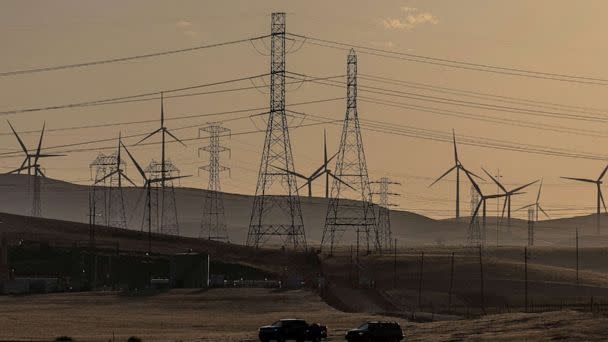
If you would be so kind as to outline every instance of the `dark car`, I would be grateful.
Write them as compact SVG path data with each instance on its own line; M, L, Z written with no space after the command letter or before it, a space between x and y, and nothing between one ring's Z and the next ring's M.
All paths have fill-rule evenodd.
M281 342L290 340L294 340L298 342L309 341L318 342L327 337L327 330L326 326L315 323L309 325L305 320L297 319L282 319L270 325L259 327L259 339L263 342L272 341L270 340Z
M394 342L401 341L404 337L402 330L399 324L395 322L368 322L355 329L352 329L347 332L345 337L348 342Z

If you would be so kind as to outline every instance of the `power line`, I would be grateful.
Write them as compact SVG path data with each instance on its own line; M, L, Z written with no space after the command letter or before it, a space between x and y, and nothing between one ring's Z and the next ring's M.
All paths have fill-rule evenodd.
M505 67L479 63L475 63L408 53L392 51L360 45L318 38L310 36L290 33L289 35L298 38L307 40L306 44L311 44L335 49L346 50L353 48L359 49L360 53L390 58L395 58L413 62L430 64L460 69L507 75L550 80L575 83L598 85L608 85L608 79L545 72L516 68Z
M99 60L80 63L59 65L55 66L41 67L3 72L0 73L0 77L14 76L19 75L46 72L67 69L88 67L92 66L143 59L170 55L175 54L195 51L204 49L224 46L242 43L267 38L268 35L254 37L205 45L200 45L188 48L177 49L130 56Z

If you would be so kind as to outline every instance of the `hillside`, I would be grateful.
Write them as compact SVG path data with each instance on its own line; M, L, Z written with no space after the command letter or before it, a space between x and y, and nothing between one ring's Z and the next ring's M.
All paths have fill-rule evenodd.
M391 218L393 232L400 244L407 245L465 244L469 218L436 220L410 212L402 211L392 211ZM88 223L88 198L91 187L43 178L41 187L42 195L42 213L45 218ZM581 228L581 245L590 246L607 245L608 239L599 239L595 236L595 217L592 215L565 219L540 221L536 227L536 244L548 246L555 245L574 246L574 227ZM191 237L199 237L202 204L207 190L188 188L175 188L175 194L181 235ZM0 211L20 215L29 215L31 206L31 194L27 191L29 178L25 175L0 175L0 187L5 195L0 198ZM225 193L225 204L229 237L232 242L242 244L246 239L252 204L252 196ZM302 197L301 201L308 242L317 245L321 239L327 205L327 199ZM140 230L142 226L143 192L141 188L125 187L123 191L129 229ZM499 231L499 243L524 245L527 241L527 221L513 219L510 233L506 227L501 227ZM489 244L496 244L496 220L489 216L487 226L487 240ZM346 243L352 243L353 235L344 237ZM608 224L608 217L603 217L603 221Z

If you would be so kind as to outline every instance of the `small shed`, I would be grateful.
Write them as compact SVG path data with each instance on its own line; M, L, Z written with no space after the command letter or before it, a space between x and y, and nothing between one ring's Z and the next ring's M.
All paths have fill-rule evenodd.
M207 288L209 285L209 255L207 254L191 252L176 254L170 257L170 288Z

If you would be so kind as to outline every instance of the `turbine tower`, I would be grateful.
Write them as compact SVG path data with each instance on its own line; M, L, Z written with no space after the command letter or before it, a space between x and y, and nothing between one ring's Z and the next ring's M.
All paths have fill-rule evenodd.
M450 173L455 170L456 172L456 186L455 211L456 219L460 219L460 172L464 171L464 167L459 158L458 153L457 145L455 137L455 133L453 129L453 143L454 161L454 165L428 186L431 187ZM471 175L479 179L483 179L476 175L469 171Z
M347 106L337 158L332 186L321 244L321 248L329 246L329 254L333 255L334 248L339 242L345 232L356 233L357 247L360 243L360 234L363 232L368 254L372 247L377 250L381 248L372 200L367 168L357 109L357 56L352 48L347 56ZM342 187L343 183L347 183L350 187Z
M600 222L601 208L600 203L602 204L606 212L608 212L608 209L606 209L606 205L604 201L603 195L601 190L601 186L603 182L603 178L606 174L608 170L608 164L603 170L599 177L596 179L579 178L567 177L562 177L560 178L571 180L582 182L591 183L596 185L597 193L597 200L596 202L597 206L596 223L597 235L600 235Z
M65 155L57 154L42 154L41 152L43 139L45 128L45 122L43 125L38 143L37 148L35 153L30 153L9 120L7 121L11 129L18 141L25 155L25 157L20 167L7 173L12 174L16 173L19 174L23 171L26 171L31 176L33 172L34 180L34 184L32 198L31 216L36 217L42 217L41 192L41 177L46 178L46 177L39 163L39 158L59 157ZM30 181L28 176L28 187Z
M255 195L252 210L247 238L247 245L258 248L266 243L271 239L279 239L283 246L287 246L296 249L306 249L307 245L298 189L295 176L289 172L294 172L294 166L285 107L285 13L273 13L271 19L271 52L270 109Z
M224 127L217 123L211 123L207 126L199 129L199 139L201 136L201 132L209 133L209 145L199 148L199 158L201 150L209 153L209 164L199 167L199 172L202 170L209 172L208 190L206 198L204 199L201 225L200 238L206 237L211 240L229 241L226 226L223 197L223 193L221 192L220 177L221 172L230 171L230 169L220 163L220 156L221 152L231 151L230 149L221 145L220 140L221 134L229 134L230 129Z
M543 180L541 179L536 199L537 200L533 203L529 204L515 210L517 211L528 208L533 207L535 215L535 221L539 221L539 212L541 212L549 219L550 217L543 209L540 204L540 199L542 187Z
M160 232L166 234L179 235L179 226L177 220L177 209L175 205L175 199L173 183L171 181L171 187L167 189L167 182L174 178L170 173L169 162L166 158L166 137L167 135L177 142L186 147L185 144L165 127L164 110L164 95L161 91L160 126L157 130L150 133L134 145L137 145L160 132L161 136L161 160L158 172L159 174L159 182L161 194L160 203Z

